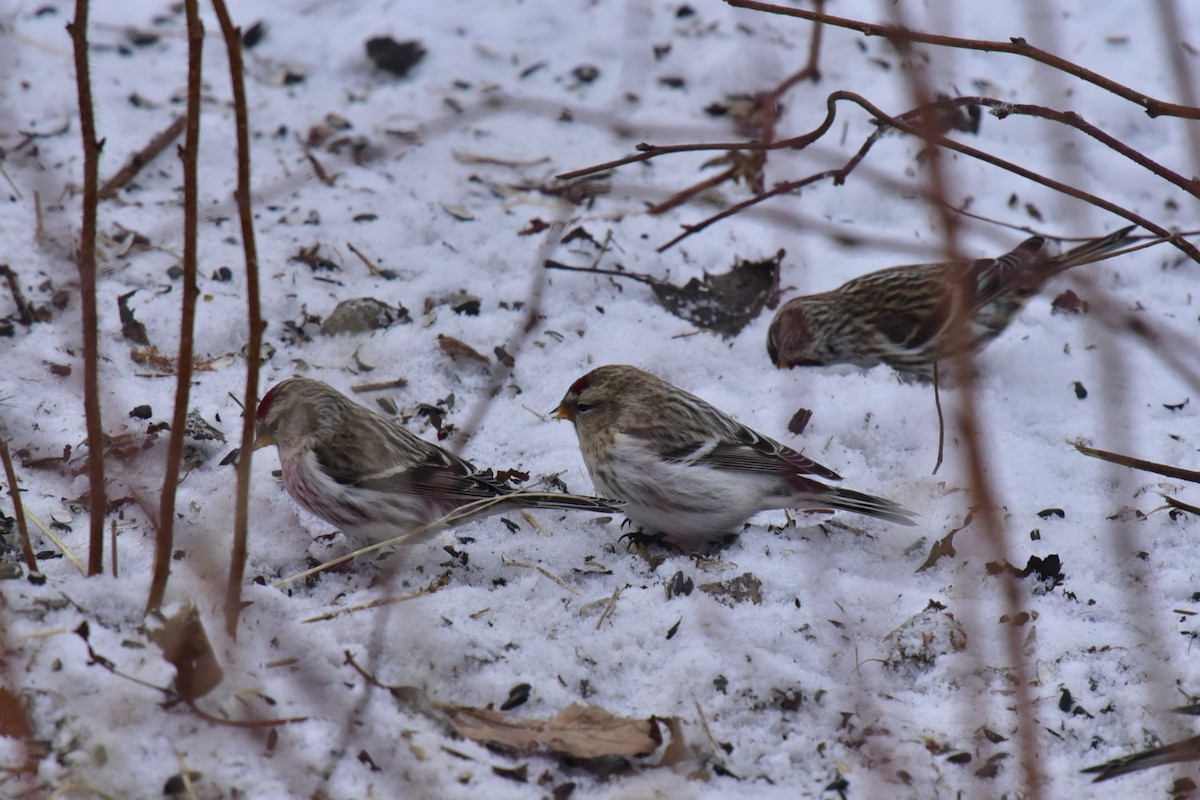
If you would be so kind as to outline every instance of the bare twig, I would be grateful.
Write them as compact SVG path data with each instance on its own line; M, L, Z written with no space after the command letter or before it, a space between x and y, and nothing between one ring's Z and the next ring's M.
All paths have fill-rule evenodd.
M958 395L957 424L965 449L965 465L969 489L994 560L1008 562L1008 544L998 510L996 495L985 467L984 453L988 448L985 438L987 431L981 423L976 386L973 349L965 339L969 334L968 318L974 312L969 304L958 304L949 327L961 341L948 343L959 387ZM1005 626L1004 644L1012 676L1016 721L1016 748L1023 779L1023 791L1033 800L1041 797L1044 783L1038 751L1037 729L1030 686L1030 668L1024 655L1018 625ZM926 162L925 174L932 207L936 210L948 257L956 262L964 260L959 244L959 219L948 200L950 186L942 150L933 150ZM923 140L938 144L947 138L941 135L936 107L922 78L923 73L911 63L912 49L901 48L906 62L903 72L918 106L905 122L909 131ZM1001 579L1001 590L1006 611L1014 618L1020 609L1019 589L1014 578L1007 576ZM966 269L957 276L961 296L971 296L973 276ZM902 22L903 9L893 6L890 12Z
M0 429L0 461L2 461L13 505L18 532L23 552L31 579L38 575L39 571L35 553L32 544L22 503L21 494L11 456L2 429Z
M147 606L148 611L160 609L165 597L171 562L177 486L182 465L183 441L190 396L190 387L193 370L194 326L197 291L198 163L203 27L199 17L198 0L185 0L189 49L188 54L188 82L185 144L181 153L183 168L183 271L176 395L156 535L153 571Z
M114 196L139 173L142 168L156 157L174 141L184 129L187 117L181 115L176 117L167 127L155 135L143 148L132 155L122 168L100 187L98 195L99 200L109 199Z
M383 272L376 263L362 252L352 243L348 241L347 246L351 253L357 256L365 265L370 273L375 276L382 276Z
M1153 221L1121 206L1065 183L1058 181L976 148L963 144L922 126L917 122L923 114L927 114L942 103L924 103L912 110L898 116L889 116L860 95L846 91L836 91L827 97L827 118L813 131L795 138L774 143L772 147L786 146L804 148L819 139L831 126L836 115L836 103L844 100L858 105L871 114L880 128L842 168L818 173L800 180L782 183L761 195L747 200L693 225L684 225L684 233L660 247L660 252L718 221L771 197L793 192L816 181L832 178L836 186L840 185L862 160L883 130L889 128L904 131L938 147L955 151L1000 168L1038 184L1085 202L1131 221L1164 238L1193 259L1200 263L1200 250L1180 237L1173 237L1170 232ZM1076 115L1062 115L1061 122L1076 127L1082 120ZM646 145L648 154L679 152L680 148L651 148ZM1154 173L1168 180L1173 173L1155 163ZM1179 178L1184 182L1196 190L1196 183ZM933 196L933 201L939 205L945 200ZM700 149L711 149L712 145L700 145ZM1137 160L1145 166L1144 160Z
M429 595L443 588L448 584L451 572L447 571L438 576L428 585L416 591L399 596L383 597L364 604L355 605L307 618L301 621L304 624L330 620L356 612L397 604Z
M102 572L104 529L104 520L107 510L104 462L104 442L99 395L96 275L97 195L99 155L104 143L96 139L95 122L91 89L87 33L89 0L76 0L74 19L67 27L73 41L83 154L83 185L81 240L77 257L80 276L84 374L84 405L87 429L90 521L88 576Z
M564 232L566 217L569 209L563 204L557 219L552 222L546 231L544 240L536 256L535 265L523 319L519 328L513 332L503 346L505 351L515 359L541 317L542 307L541 303L545 284L545 271L541 267L558 245ZM452 441L454 450L461 449L474 434L483 420L492 401L510 375L512 370L507 364L513 361L498 361L491 374L484 401L473 408L471 415L458 429Z
M800 18L810 21L858 31L866 36L880 36L895 42L927 44L945 47L1020 55L1093 84L1144 108L1149 116L1174 116L1186 119L1200 119L1200 108L1158 100L1075 64L1068 60L1032 46L1022 38L1014 37L1007 42L971 39L931 34L899 26L866 22L833 16L816 11L810 11L751 0L725 0L731 6Z
M507 566L517 567L531 569L535 570L558 585L565 590L574 595L579 596L579 592L568 584L562 579L540 565L514 560L506 556L502 556L502 562Z
M244 580L248 527L248 510L255 418L252 411L257 401L264 322L261 315L258 261L252 207L249 130L244 74L241 31L233 25L224 0L212 0L227 48L234 104L238 150L238 186L236 192L246 269L249 337L246 354L247 372L244 398L242 435L237 467L234 532L225 602L225 621L227 633L236 639L237 620L241 607L241 587Z
M936 358L933 364L933 390L935 406L938 420L938 442L936 462L931 474L937 474L943 462L944 453L945 427L944 417L940 394L939 364Z
M1144 460L1113 452L1092 448L1077 442L1071 444L1082 454L1112 463L1157 474L1176 479L1200 484L1200 472Z

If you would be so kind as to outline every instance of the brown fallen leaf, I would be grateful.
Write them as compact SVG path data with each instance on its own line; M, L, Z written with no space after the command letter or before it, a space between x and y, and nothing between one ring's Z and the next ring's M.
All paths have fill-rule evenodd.
M159 376L175 375L176 369L176 361L173 357L162 354L155 345L144 348L131 348L130 355L132 360L138 364L156 370ZM214 359L206 359L194 358L193 363L193 371L205 372L214 370L213 363Z
M700 590L731 606L748 600L757 606L762 603L761 588L761 580L751 573L747 572L737 577L724 581L698 585Z
M769 304L773 303L779 292L780 265L785 254L781 249L775 256L758 261L736 261L729 272L717 274L705 273L703 280L693 278L681 287L643 274L587 267L574 267L550 260L544 262L544 268L609 275L616 277L632 279L649 285L662 306L669 312L701 328L716 332L728 338L735 336Z
M918 573L931 567L943 557L954 556L956 552L953 546L953 539L956 534L972 523L974 513L969 511L965 517L962 525L949 531L946 535L934 543L926 560L916 569Z
M128 301L137 292L135 290L117 297L119 316L122 326L122 334L124 338L147 347L151 345L145 326L136 319L132 311L128 306Z
M527 752L543 748L557 755L577 759L593 759L605 757L637 757L649 755L658 749L664 741L662 727L666 728L671 738L658 766L672 766L686 754L680 722L677 718L650 717L643 719L617 716L597 706L574 703L547 720L523 719L507 712L436 702L418 687L384 685L359 665L347 650L346 662L370 684L389 691L397 702L445 726L448 732L475 741L496 744Z
M438 334L438 344L445 353L453 358L462 357L485 364L489 364L490 360L487 356L479 352L469 345L459 339L442 334Z
M542 746L560 754L583 759L599 758L605 756L646 756L662 744L662 735L656 718L642 719L619 717L599 707L574 703L547 720L519 719L508 713L481 708L436 704L459 735L476 741L496 743L524 751Z
M805 408L800 408L792 417L787 426L788 431L796 435L801 435L811 419L813 414L812 410Z
M176 668L175 688L184 699L190 702L207 694L223 680L223 671L216 659L195 606L189 604L173 617L167 619L163 629L150 633L149 638L162 649L164 659Z

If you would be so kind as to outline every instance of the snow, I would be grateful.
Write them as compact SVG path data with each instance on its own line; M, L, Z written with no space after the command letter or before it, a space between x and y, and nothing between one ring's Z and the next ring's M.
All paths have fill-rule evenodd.
M329 526L297 509L274 477L274 450L254 454L250 546L238 641L224 636L222 610L233 521L234 468L219 463L239 439L247 333L231 95L220 28L205 6L198 353L213 369L196 373L191 405L228 440L198 443L202 460L180 483L167 616L194 602L225 677L197 706L220 718L304 720L259 729L213 725L146 685L169 687L175 673L147 634L162 624L144 615L167 434L124 462L109 458L109 498L133 498L116 513L121 571L85 580L65 558L41 560L47 583L2 582L4 685L20 698L43 754L33 775L0 777L0 795L21 797L79 790L112 797L152 796L187 764L198 797L530 797L574 790L573 797L834 797L912 797L1026 795L1017 729L1035 737L1042 796L1145 797L1171 786L1172 770L1149 771L1093 787L1079 768L1191 733L1171 709L1198 691L1191 645L1200 529L1194 516L1166 514L1160 494L1200 503L1194 486L1082 457L1071 440L1196 470L1197 387L1098 310L1106 301L1160 331L1171 356L1196 368L1198 265L1161 245L1059 277L980 359L984 465L1000 509L1005 542L987 542L979 519L954 536L955 554L918 573L934 542L961 525L972 504L966 445L954 426L960 393L948 387L946 462L935 476L937 417L930 391L881 369L773 370L765 355L766 311L732 340L701 331L662 309L644 284L539 268L543 257L588 266L600 253L583 239L547 250L545 234L520 235L537 218L613 240L598 264L681 282L785 249L782 280L789 293L825 290L869 270L941 255L938 213L918 196L925 175L914 139L890 133L842 187L822 183L715 225L660 254L654 248L748 191L730 184L660 217L643 210L703 177L710 152L669 156L614 171L611 191L580 207L538 191L560 173L630 154L638 142L737 141L731 122L703 112L726 95L768 90L804 63L809 23L701 2L679 5L640 0L404 3L244 0L231 6L239 26L265 20L267 36L246 55L257 235L268 343L262 389L297 371L338 387L404 377L406 388L353 396L371 408L384 395L403 408L455 396L446 423L479 429L459 451L479 465L559 475L571 491L592 491L569 424L543 419L573 380L596 364L643 366L842 473L848 487L888 497L921 514L916 530L858 517L762 514L731 546L705 559L666 552L657 566L625 550L619 519L537 512L540 531L519 516L472 523L397 553L388 562L272 587L338 549ZM0 341L0 416L31 514L71 522L61 536L80 559L87 555L81 345L77 270L81 162L67 2L13 0L0 13L0 196L7 200L0 245L27 298L53 316ZM164 355L178 347L181 170L172 146L99 210L103 235L137 230L153 249L102 245L100 306L104 430L142 437L148 424L169 420L176 382L132 361L116 308L121 294ZM640 761L611 775L540 753L503 753L460 738L360 677L345 654L386 685L417 686L437 703L499 708L517 683L532 687L513 719L544 719L579 701L631 718L680 718L688 756L673 766ZM184 109L186 43L183 15L164 2L94 3L90 38L103 179ZM936 32L1000 40L1016 35L1154 97L1180 99L1157 15L1075 0L1040 5L927 3L904 22ZM919 47L933 89L1071 109L1182 175L1196 174L1185 125L1015 56ZM960 140L1065 180L1169 227L1194 227L1196 200L1085 137L1045 121L985 116L979 136ZM819 84L801 83L784 96L780 133L798 135L822 121L828 92L849 88L892 114L912 108L899 54L882 38L826 29ZM948 156L951 200L985 216L1065 236L1101 235L1122 220L962 156ZM368 335L295 337L283 326L364 295L406 307L414 321ZM811 150L771 153L767 184L843 164L873 128L864 112L843 104L830 135ZM495 366L447 357L437 336L457 337L488 357L517 334L539 291L537 320L497 398L486 397ZM423 42L428 56L403 80L376 70L365 58L364 41L380 34ZM1016 610L986 563L1061 555L1065 582L1016 581ZM1021 232L964 219L963 251L994 256L1021 240ZM1034 706L1018 719L1006 631L1017 624ZM721 601L698 587L751 574L761 582L761 603ZM306 619L418 590L448 571L447 586L429 595L315 622ZM887 22L894 4L847 0L829 8L840 16ZM310 149L334 184L317 179L303 143L333 113L350 123ZM1093 305L1088 315L1051 314L1050 300L1069 286ZM316 273L291 257L315 244L341 271ZM462 290L482 298L478 316L458 315L440 300ZM0 737L0 764L20 765L21 745ZM802 437L786 431L799 407L815 412ZM372 277L350 246L401 277ZM90 647L121 674L92 663L77 628L87 621ZM697 587L668 599L665 588L678 571ZM127 43L128 26L160 35L146 47ZM68 469L34 467L72 445ZM303 82L280 85L284 66L302 68ZM600 71L590 84L571 75L582 64ZM495 772L528 766L528 784ZM1064 688L1086 714L1060 710ZM48 305L57 288L70 297L64 311ZM153 407L150 421L128 416L141 403ZM994 778L975 774L1001 752ZM0 318L17 310L3 290Z

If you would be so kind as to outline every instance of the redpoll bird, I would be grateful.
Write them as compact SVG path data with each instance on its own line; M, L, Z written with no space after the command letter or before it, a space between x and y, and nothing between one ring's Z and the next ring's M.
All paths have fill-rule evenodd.
M521 493L476 469L471 463L413 434L396 421L381 416L357 404L325 383L297 376L280 382L265 395L258 405L255 449L272 444L278 447L285 488L301 507L340 529L356 548L409 533L473 501L499 499L479 509L467 509L450 524L524 507L601 512L619 512L621 504L597 498L555 493Z
M1058 255L1052 252L1053 244L1045 237L1034 235L1000 258L960 262L897 266L860 276L831 291L791 299L778 310L768 332L767 349L772 362L780 368L846 363L866 368L885 363L907 377L932 381L934 361L964 346L977 352L999 334L1049 278L1072 267L1098 260L1101 255L1129 243L1131 226ZM966 326L957 330L954 321L965 314Z
M663 533L674 544L694 545L730 532L753 515L763 510L808 507L832 507L912 526L911 512L888 500L827 485L810 476L840 481L839 474L739 423L705 401L639 368L610 364L596 369L575 381L553 413L574 423L583 458L597 491L625 501L625 514L649 532Z

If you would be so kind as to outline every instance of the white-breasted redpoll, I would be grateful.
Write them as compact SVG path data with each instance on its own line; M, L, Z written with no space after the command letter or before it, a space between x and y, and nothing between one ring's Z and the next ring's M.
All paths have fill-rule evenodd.
M1053 241L1041 236L1030 237L1008 253L995 259L900 266L877 271L853 279L834 290L790 299L777 311L768 332L767 349L772 362L780 368L850 364L865 368L885 363L907 377L931 382L934 362L964 346L977 352L1001 333L1048 279L1065 270L1100 259L1106 253L1128 243L1133 225L1055 256ZM958 330L953 322L961 317L967 324Z
M911 513L892 501L824 484L811 476L840 481L839 474L789 448L746 427L703 400L639 368L623 365L600 366L574 382L553 413L574 423L583 459L597 491L625 501L625 514L649 532L664 534L675 545L692 545L727 534L756 513L770 509L829 507L912 525Z
M479 471L473 464L411 433L397 421L388 419L358 404L323 382L296 376L276 384L258 405L255 448L277 445L286 489L300 506L340 529L355 548L411 533L449 513L476 501L497 500L477 509L466 509L451 524L520 508L540 508L602 512L620 512L622 504L598 498L566 494L521 492Z

